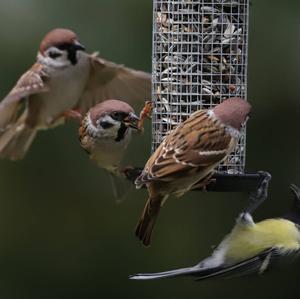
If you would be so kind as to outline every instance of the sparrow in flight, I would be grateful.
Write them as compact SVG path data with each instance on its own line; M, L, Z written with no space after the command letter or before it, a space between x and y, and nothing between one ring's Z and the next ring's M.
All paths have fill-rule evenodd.
M67 117L85 113L97 103L110 98L126 99L131 105L141 103L151 96L151 76L144 72L131 69L103 59L95 54L89 54L85 52L85 48L80 42L75 33L67 29L54 29L45 36L40 44L36 62L28 71L24 73L10 92L0 103L0 158L8 158L14 160L23 158L35 137L38 130L51 128L63 123Z
M111 178L115 197L120 201L126 194L128 190L121 165L122 159L131 140L133 132L141 131L142 129L139 124L140 118L136 116L132 107L126 102L111 99L99 103L90 109L83 118L79 130L79 137L80 143L83 148L89 155L92 160L100 167L107 170Z

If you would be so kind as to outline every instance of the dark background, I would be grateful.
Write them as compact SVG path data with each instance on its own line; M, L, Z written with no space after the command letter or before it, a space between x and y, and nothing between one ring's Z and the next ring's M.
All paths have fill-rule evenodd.
M216 245L225 234L229 232L237 215L245 203L246 196L238 194L215 194L191 193L178 200L170 200L160 215L152 246L147 250L135 239L133 231L146 197L146 191L131 191L129 200L118 206L112 198L108 179L103 171L95 167L81 149L77 141L77 123L71 122L65 126L39 133L26 159L20 162L0 161L0 299L31 298L125 298L215 298L220 297L241 298L279 298L295 296L300 276L299 262L288 268L259 277L196 283L188 279L167 280L150 282L128 281L127 276L135 272L164 270L193 264L210 253L212 245ZM300 108L299 92L300 48L300 2L296 0L279 1L271 0L255 1L251 5L249 63L249 99L255 109L248 127L247 150L247 170L269 170L273 176L269 200L255 213L256 219L279 215L288 208L290 196L287 185L292 182L300 184L300 136L299 132ZM98 49L102 56L108 59L147 71L151 71L151 60L152 0L76 0L70 1L0 0L0 96L4 97L18 78L34 61L39 42L45 33L56 27L67 27L76 31L90 52ZM135 139L129 159L142 166L150 150L150 126L143 137Z

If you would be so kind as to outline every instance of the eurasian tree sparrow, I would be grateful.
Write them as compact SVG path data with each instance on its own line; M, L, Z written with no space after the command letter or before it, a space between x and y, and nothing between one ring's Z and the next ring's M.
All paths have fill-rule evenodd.
M160 145L148 160L141 175L135 181L136 187L139 188L146 184L148 190L149 196L142 215L136 227L136 236L142 241L145 246L149 245L153 229L161 207L170 195L181 196L188 191L196 187L204 186L209 183L209 179L213 173L214 169L232 152L239 138L242 124L246 122L251 109L250 104L241 98L230 98L210 110L199 110L195 112L175 129L167 135Z
M83 113L100 101L110 98L125 99L132 104L147 100L151 94L151 78L149 74L124 67L103 59L94 54L86 54L84 46L79 42L75 33L67 29L54 29L45 36L40 45L36 62L19 80L15 86L0 104L0 158L19 159L23 158L31 144L38 130L51 128L63 123L67 115L73 115L68 111L73 110Z
M120 164L132 136L132 132L139 130L139 118L135 115L132 107L125 102L117 100L106 100L94 106L87 112L82 121L79 131L80 144L90 156L91 159L96 162L98 166L107 170L111 175L114 189L115 197L120 200L125 196L125 187L124 176Z

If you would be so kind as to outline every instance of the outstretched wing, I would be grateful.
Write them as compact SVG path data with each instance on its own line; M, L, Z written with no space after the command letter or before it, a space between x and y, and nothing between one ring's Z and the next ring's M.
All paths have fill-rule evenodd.
M188 119L181 124L165 138L161 144L147 162L141 176L137 179L136 184L141 185L147 182L155 179L167 181L172 181L174 176L179 177L186 176L187 172L199 172L203 169L220 163L227 155L234 142L233 138L226 132L225 127L220 124L218 120L211 117L206 110L199 110L191 115Z
M22 99L26 98L31 95L47 91L46 81L48 77L44 70L43 65L35 63L31 68L31 69L24 73L15 86L3 100L0 104L0 129L3 130L12 122L15 120L19 104L20 104Z
M78 107L81 112L84 113L90 108L101 101L109 99L114 99L123 100L135 107L139 104L143 104L147 100L151 99L151 75L147 73L128 68L103 59L94 54L90 56L91 66L91 72L89 80Z

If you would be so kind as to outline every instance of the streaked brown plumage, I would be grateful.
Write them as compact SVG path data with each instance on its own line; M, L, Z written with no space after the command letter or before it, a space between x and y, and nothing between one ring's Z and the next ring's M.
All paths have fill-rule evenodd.
M64 122L68 111L73 109L85 114L89 108L101 101L111 98L125 99L133 105L141 104L151 96L151 76L146 73L128 68L103 59L94 54L88 54L84 52L84 48L79 42L75 33L67 29L54 29L45 36L40 45L36 63L21 77L15 86L3 100L0 104L0 158L21 159L26 153L38 130L54 127Z
M181 196L200 182L209 183L205 178L209 177L217 165L223 161L234 148L239 137L239 131L242 125L246 120L251 108L247 102L239 98L231 98L220 104L211 110L200 110L194 113L166 137L161 144L148 160L141 175L137 178L135 183L138 188L146 184L148 190L149 196L143 212L136 228L136 234L146 247L150 244L151 236L160 208L164 202L170 195Z

